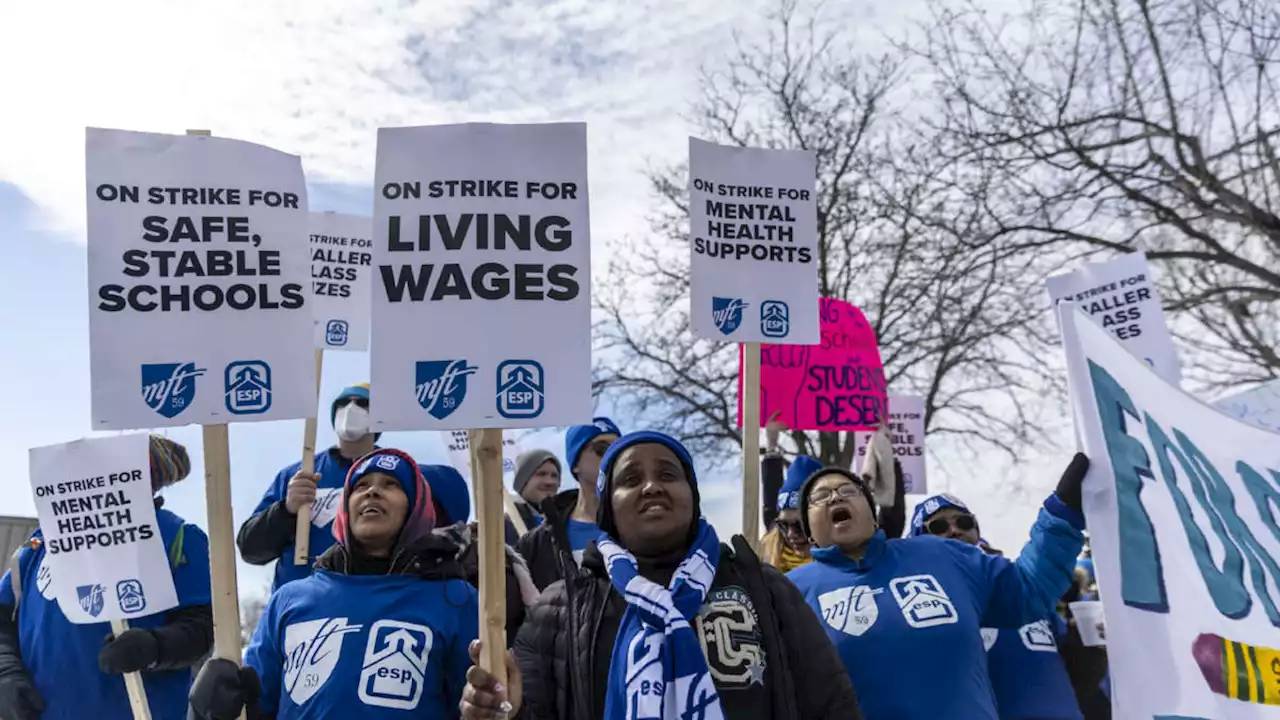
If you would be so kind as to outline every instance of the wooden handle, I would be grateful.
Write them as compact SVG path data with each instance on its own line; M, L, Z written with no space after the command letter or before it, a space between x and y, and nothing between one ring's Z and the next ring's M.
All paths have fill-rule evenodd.
M130 672L123 675L133 714L134 720L152 720L144 684L141 675L137 672ZM128 620L113 620L111 624L113 636L118 637L129 629Z
M479 567L480 581L479 592L480 620L479 637L483 641L479 666L494 676L499 683L506 684L507 680L505 657L506 649L506 580L505 533L502 496L506 494L503 483L502 452L503 433L500 429L471 430L469 436L474 492L478 502L477 515L479 538Z
M312 504L309 503L300 508L296 517L294 565L299 566L307 565L310 559L310 542L312 510ZM313 473L315 466L315 450L317 430L317 417L305 419L301 465L300 472ZM323 349L315 349L315 367L317 406L318 406L323 363Z
M506 515L511 521L516 531L518 536L523 536L528 532L528 528L524 521L523 517L520 513L517 504L510 494L506 492L504 486L502 494Z
M760 343L743 344L743 424L742 446L743 458L743 509L742 533L752 549L757 551L760 535L760 452L759 448L760 422Z

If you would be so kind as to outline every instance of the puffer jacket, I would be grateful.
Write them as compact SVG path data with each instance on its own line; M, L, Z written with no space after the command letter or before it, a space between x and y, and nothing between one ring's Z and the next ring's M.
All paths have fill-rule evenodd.
M578 489L565 491L544 500L540 507L545 521L519 539L517 548L527 563L535 585L541 592L554 582L578 575L578 566L570 549L567 527L568 519L577 503Z

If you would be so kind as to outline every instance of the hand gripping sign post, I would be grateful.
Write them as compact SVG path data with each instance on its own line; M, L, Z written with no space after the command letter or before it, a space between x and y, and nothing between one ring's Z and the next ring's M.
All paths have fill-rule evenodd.
M590 419L590 271L586 128L581 122L534 125L471 124L379 129L376 162L371 357L371 418L374 431L474 429L470 437L480 538L481 666L505 682L505 572L501 429L572 425Z
M372 247L372 227L370 218L331 212L310 213L310 244L312 287L312 313L315 323L315 377L318 408L325 350L366 351L368 347L370 306ZM296 522L294 564L300 566L309 562L312 506L308 504L299 509ZM300 472L314 473L317 420L316 411L305 420Z
M189 131L187 137L89 128L86 141L93 428L120 430L202 424L216 655L239 663L240 639L229 474L228 422L301 419L315 413L315 379L305 371L313 368L311 312L307 304L307 196L300 158L265 147L209 136L208 131Z
M816 155L812 152L722 146L689 138L689 193L691 258L690 321L695 337L743 344L743 436L743 534L754 548L759 536L759 391L760 343L782 341L801 345L819 343L816 196Z
M109 621L116 637L128 629L128 619L160 614L178 605L178 598L158 526L152 495L148 435L140 434L83 440L30 450L30 476L46 551L43 561L50 571L59 607L70 623L93 624ZM140 720L151 718L141 675L135 671L124 676L134 716Z

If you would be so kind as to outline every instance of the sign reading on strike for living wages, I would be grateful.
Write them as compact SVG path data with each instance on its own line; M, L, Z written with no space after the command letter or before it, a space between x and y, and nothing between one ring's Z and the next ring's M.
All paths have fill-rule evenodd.
M299 418L316 412L307 249L307 196L300 158L241 141L205 136L177 136L89 128L86 142L88 259L93 429L137 428Z
M793 344L819 343L816 192L816 160L813 152L720 146L690 137L689 154L689 194L691 265L691 328L696 337L733 342L785 342Z
M1121 718L1175 717L1229 719L1280 718L1280 531L1276 513L1280 503L1280 446L1275 435L1226 415L1188 395L1163 378L1074 306L1064 306L1061 316L1076 423L1091 464L1084 486L1084 505L1106 620L1108 654L1114 687L1124 689L1113 697L1113 716Z
M590 254L586 128L581 122L533 125L471 124L379 129L377 150L371 356L371 416L374 430L541 427L576 424L590 419Z
M860 309L842 300L823 297L820 302L821 342L817 345L761 345L761 425L776 412L780 421L793 430L837 431L874 430L886 406L887 397L885 377L874 332ZM742 425L741 392L739 392L739 421Z
M177 606L178 600L166 552L157 524L151 484L147 434L135 434L79 441L29 450L31 483L47 553L43 560L53 580L52 592L65 616L73 623L86 624L153 615Z
M372 246L372 223L370 218L332 212L310 213L310 242L312 289L313 294L312 311L315 322L316 347L320 349L362 351L368 350L370 309Z
M1046 280L1051 302L1074 301L1123 344L1128 350L1144 360L1162 376L1175 384L1181 383L1180 366L1172 338L1166 325L1159 293L1145 255L1141 253L1129 253L1105 262L1086 265L1074 271L1051 277Z
M927 494L925 443L925 413L924 398L919 396L889 396L888 401L888 418L891 442L894 456L902 466L905 490L909 494ZM857 462L855 466L860 467L872 435L867 432L855 433Z

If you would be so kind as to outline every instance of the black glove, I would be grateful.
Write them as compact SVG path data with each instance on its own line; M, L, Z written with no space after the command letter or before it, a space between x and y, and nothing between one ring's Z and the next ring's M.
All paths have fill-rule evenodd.
M243 709L250 720L260 717L260 711L257 702L261 694L261 683L252 667L241 667L232 661L220 658L212 658L202 667L189 692L189 717L199 720L237 720Z
M99 654L98 661L101 671L106 674L120 674L148 670L159 661L159 644L154 632L146 629L130 629L118 636L108 635L104 641L104 646Z
M6 677L0 677L0 720L39 720L45 706L43 699L24 673L13 673Z
M1076 453L1059 480L1055 493L1059 500L1068 507L1078 512L1082 512L1082 483L1090 464L1089 458L1082 453Z

